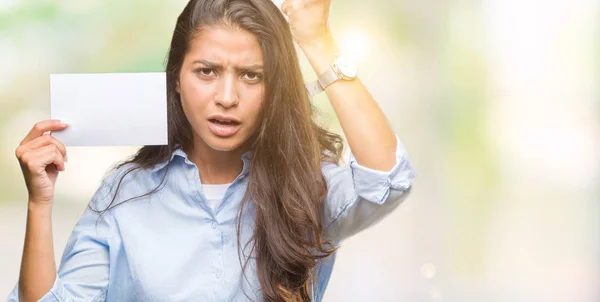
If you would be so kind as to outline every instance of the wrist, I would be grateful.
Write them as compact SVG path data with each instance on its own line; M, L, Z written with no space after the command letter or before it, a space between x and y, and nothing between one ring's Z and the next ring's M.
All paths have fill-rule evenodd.
M336 56L339 53L338 48L330 34L328 34L316 39L309 42L298 44L309 61L318 76L320 75L328 69L334 61Z
M316 49L331 48L335 43L332 35L329 29L326 29L322 34L315 37L309 40L301 41L297 41L297 43L303 50L306 49Z
M28 204L28 210L33 211L50 211L52 208L52 202L40 201L29 199Z

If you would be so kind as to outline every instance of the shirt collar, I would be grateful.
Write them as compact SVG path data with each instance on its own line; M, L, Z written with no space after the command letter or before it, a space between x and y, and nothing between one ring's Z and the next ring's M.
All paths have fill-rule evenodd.
M151 170L152 174L160 171L168 165L169 161L174 162L176 157L183 159L186 164L191 165L196 165L189 160L187 155L181 148L177 148L171 156L169 160L166 160L154 166ZM246 176L248 172L250 161L252 157L252 151L248 151L242 154L241 158L243 162L243 169L241 173L242 176Z

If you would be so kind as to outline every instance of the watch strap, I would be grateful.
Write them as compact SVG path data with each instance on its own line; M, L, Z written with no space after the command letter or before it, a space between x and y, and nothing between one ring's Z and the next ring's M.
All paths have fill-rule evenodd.
M320 81L315 81L308 83L305 85L308 92L308 93L311 97L316 95L324 91L319 82Z
M324 73L319 76L318 80L322 88L324 89L336 81L341 78L334 70L335 66L335 64L330 66Z
M318 80L306 84L306 88L310 96L316 95L325 90L325 88L341 78L334 70L334 65L331 65L325 72L319 76Z

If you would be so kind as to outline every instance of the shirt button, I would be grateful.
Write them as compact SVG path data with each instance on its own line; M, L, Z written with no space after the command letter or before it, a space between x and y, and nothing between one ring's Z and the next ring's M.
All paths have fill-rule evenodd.
M214 229L216 229L217 225L215 222L212 222L211 227Z
M215 276L218 280L219 279L221 275L219 271L218 270L215 274Z

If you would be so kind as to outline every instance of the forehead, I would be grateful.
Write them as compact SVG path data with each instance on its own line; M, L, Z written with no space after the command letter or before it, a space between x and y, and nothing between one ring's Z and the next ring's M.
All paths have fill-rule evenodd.
M197 60L202 59L217 62L224 64L230 63L233 64L262 64L262 52L257 38L251 33L245 30L236 27L222 26L211 26L209 27L203 27L190 42L188 53L186 55L186 59Z

